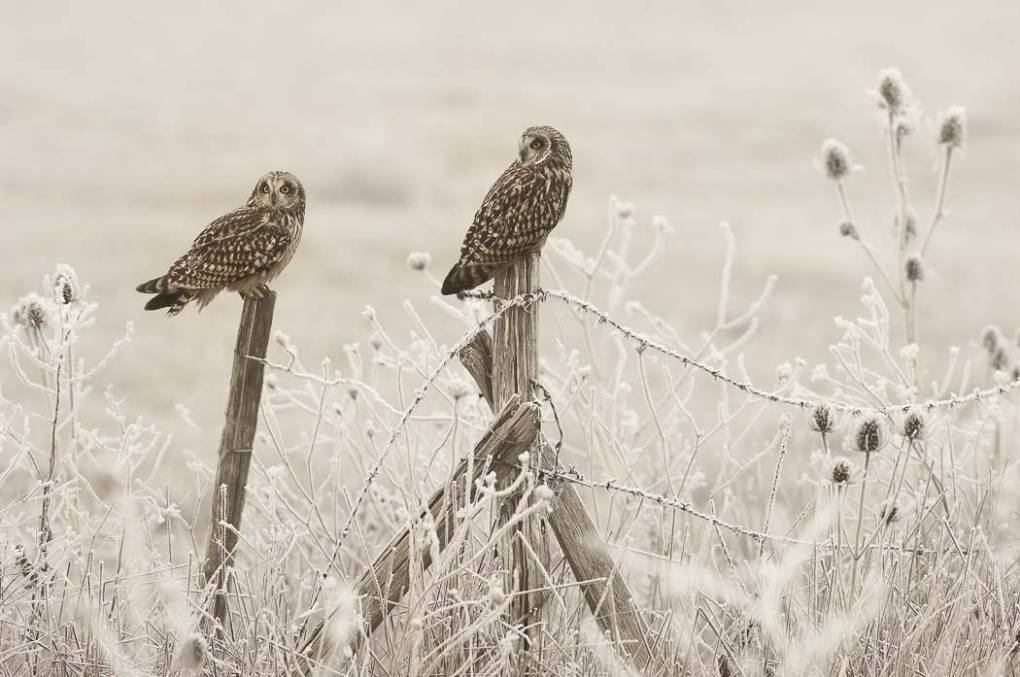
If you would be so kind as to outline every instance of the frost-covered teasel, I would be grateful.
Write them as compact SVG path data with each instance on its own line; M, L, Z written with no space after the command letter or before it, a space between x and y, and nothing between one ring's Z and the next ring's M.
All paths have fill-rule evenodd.
M953 106L939 114L937 123L938 127L937 138L938 143L952 149L960 148L964 145L966 130L966 112L964 108L959 106Z
M52 280L52 285L54 292L54 298L56 302L66 305L73 303L79 300L81 292L77 276L72 267L66 264L59 264L56 268Z
M912 410L906 414L903 420L902 427L902 433L904 437L911 441L916 441L923 438L926 435L927 421L923 413L916 410Z
M864 415L853 425L851 432L850 441L852 446L856 451L867 454L878 452L885 446L887 439L887 433L885 425L877 415Z
M849 150L845 144L833 138L829 138L823 144L821 150L821 158L822 166L827 177L835 181L841 181L847 178L853 167Z
M921 255L914 255L908 256L904 264L906 279L911 282L918 282L923 280L925 275L924 263Z
M845 221L840 224L840 232L841 236L850 238L854 240L859 240L860 237L855 225L851 222Z
M841 486L849 483L852 476L852 466L849 460L844 457L837 457L833 462L829 474L829 478L832 483Z
M51 304L37 293L32 292L22 297L12 309L12 318L15 324L34 330L41 331L47 327L50 323L52 312Z
M879 101L879 106L893 116L900 116L906 113L913 105L912 95L899 70L894 68L888 68L880 72L876 91Z
M811 429L822 434L830 433L834 427L834 413L831 407L825 403L819 403L813 410L811 414L810 423Z

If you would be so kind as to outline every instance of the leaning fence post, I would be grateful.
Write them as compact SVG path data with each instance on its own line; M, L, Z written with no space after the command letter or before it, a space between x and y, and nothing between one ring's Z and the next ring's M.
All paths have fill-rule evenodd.
M203 570L206 585L214 583L212 616L217 620L217 632L221 632L226 625L227 605L228 568L233 564L245 499L246 487L257 423L263 383L264 363L271 331L276 294L270 290L261 299L245 298L236 341L225 420L218 453L217 469L211 506L211 520Z
M583 592L585 600L600 629L610 637L619 652L635 668L650 673L661 668L668 651L653 646L648 629L631 590L598 532L595 524L574 486L568 482L556 481L553 485L556 497L548 520L560 548ZM477 385L483 398L494 408L491 372L493 368L492 341L488 333L482 330L460 352L460 360ZM545 440L540 438L543 471L558 471L550 448Z
M534 384L538 378L538 308L536 303L509 309L495 321L493 335L493 357L492 384L495 411L500 410L512 397L517 396L523 401L534 400ZM532 591L545 587L545 578L541 569L549 567L548 543L542 518L536 516L525 520L512 531L501 547L508 573L507 592L513 594L509 614L509 623L523 626L527 649L532 651L541 632L536 626L541 620L541 608L544 595ZM518 260L496 276L494 290L497 305L521 295L539 291L539 275L540 253L532 253ZM522 496L513 494L504 502L500 512L501 523L510 520ZM541 448L536 443L530 451L533 471L539 469ZM537 554L538 562L530 551Z

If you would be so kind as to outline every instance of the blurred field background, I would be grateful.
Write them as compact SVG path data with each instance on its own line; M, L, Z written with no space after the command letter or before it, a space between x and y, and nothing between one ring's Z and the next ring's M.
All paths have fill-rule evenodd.
M641 222L664 214L678 231L636 295L692 338L712 320L723 248L717 223L729 220L740 240L733 300L739 306L756 296L768 272L781 276L747 360L756 379L771 384L773 365L797 356L824 361L835 315L857 313L860 277L870 273L858 249L837 235L839 212L834 190L813 165L821 141L833 135L850 145L863 169L849 184L858 219L869 237L884 244L892 234L892 191L885 155L863 93L883 66L900 68L928 115L957 102L968 109L970 138L950 185L949 216L930 254L921 303L921 339L928 346L966 345L988 321L1013 329L1020 316L1016 292L1020 190L1019 5L983 0L962 6L873 2L846 4L700 2L337 3L164 3L156 9L127 2L3 3L0 47L0 305L10 306L59 261L73 265L102 308L88 345L99 353L133 320L136 340L101 379L185 444L208 445L218 435L240 300L221 298L200 316L190 310L175 320L144 312L134 285L160 273L209 220L243 202L259 174L274 168L292 171L304 181L309 197L303 247L279 282L276 327L288 333L310 366L369 333L358 312L370 302L391 331L408 326L399 304L409 298L429 315L428 296L438 293L404 265L408 251L427 250L440 277L454 259L464 231L488 186L514 157L518 135L528 124L551 123L567 134L575 151L575 191L559 234L591 253L604 233L609 195L636 203ZM930 206L936 156L923 122L907 153L915 205ZM463 329L432 314L437 339L452 343ZM190 410L202 433L184 424L173 412L176 402ZM933 370L942 370L944 353L928 353Z

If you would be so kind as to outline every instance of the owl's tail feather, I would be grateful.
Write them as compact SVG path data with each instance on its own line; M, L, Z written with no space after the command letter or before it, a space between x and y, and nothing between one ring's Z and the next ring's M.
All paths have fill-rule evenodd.
M441 291L442 295L449 295L472 289L493 278L496 273L504 266L500 264L484 263L472 263L458 262L448 273L443 283Z
M172 316L178 314L195 296L195 292L185 291L160 293L148 301L145 306L145 310L150 311L168 308L168 314Z
M161 276L142 283L136 287L136 291L149 294L157 294L169 291L170 287L167 276Z
M195 296L195 292L171 288L166 276L162 276L143 283L135 287L138 292L156 295L146 303L145 310L149 311L168 308L168 314L175 315L181 311Z

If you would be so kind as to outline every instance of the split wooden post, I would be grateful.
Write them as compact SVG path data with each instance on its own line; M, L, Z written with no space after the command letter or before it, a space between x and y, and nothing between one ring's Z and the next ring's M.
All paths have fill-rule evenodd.
M541 568L548 570L550 560L543 517L533 515L513 528L501 546L507 571L507 592L513 595L509 611L509 623L523 627L527 650L541 649L535 646L536 638L541 637L541 608L545 595L532 592L547 585ZM499 410L515 395L523 401L534 400L534 385L538 378L538 304L531 304L509 309L495 321L493 335L492 387L494 410ZM497 305L523 295L537 292L540 288L539 277L540 253L532 253L516 261L495 277L494 290ZM516 493L505 499L500 511L500 522L505 523L512 517L522 497ZM536 444L530 451L532 468L537 469L540 465L541 446Z
M548 519L554 534L575 578L580 584L587 604L601 630L611 638L618 652L639 670L651 672L654 665L662 663L650 642L648 629L627 583L620 573L574 485L562 481L554 485L556 499ZM460 360L475 381L484 399L494 408L492 338L483 330L460 351ZM542 439L542 470L555 470L552 451Z
M217 622L217 634L226 627L227 607L228 568L233 564L246 494L246 488L262 393L265 358L271 333L276 293L269 290L261 299L245 298L236 341L225 422L221 437L211 510L211 521L203 571L206 584L215 583L212 614Z
M514 396L496 416L489 429L476 445L471 463L465 458L459 462L446 486L435 491L430 498L427 509L434 519L439 551L445 550L455 527L456 505L451 505L448 487L454 494L462 490L471 500L477 482L485 474L493 470L498 478L513 475L517 456L533 446L538 436L540 421L539 406L533 403L522 403ZM407 527L397 534L369 568L358 577L355 588L362 605L363 632L348 640L355 646L378 627L409 587L410 576L412 528ZM340 648L326 626L332 619L327 617L311 628L299 652L301 675L310 674L319 663L326 661ZM422 569L427 569L432 563L429 549L420 552ZM472 476L466 475L469 467L473 469Z

